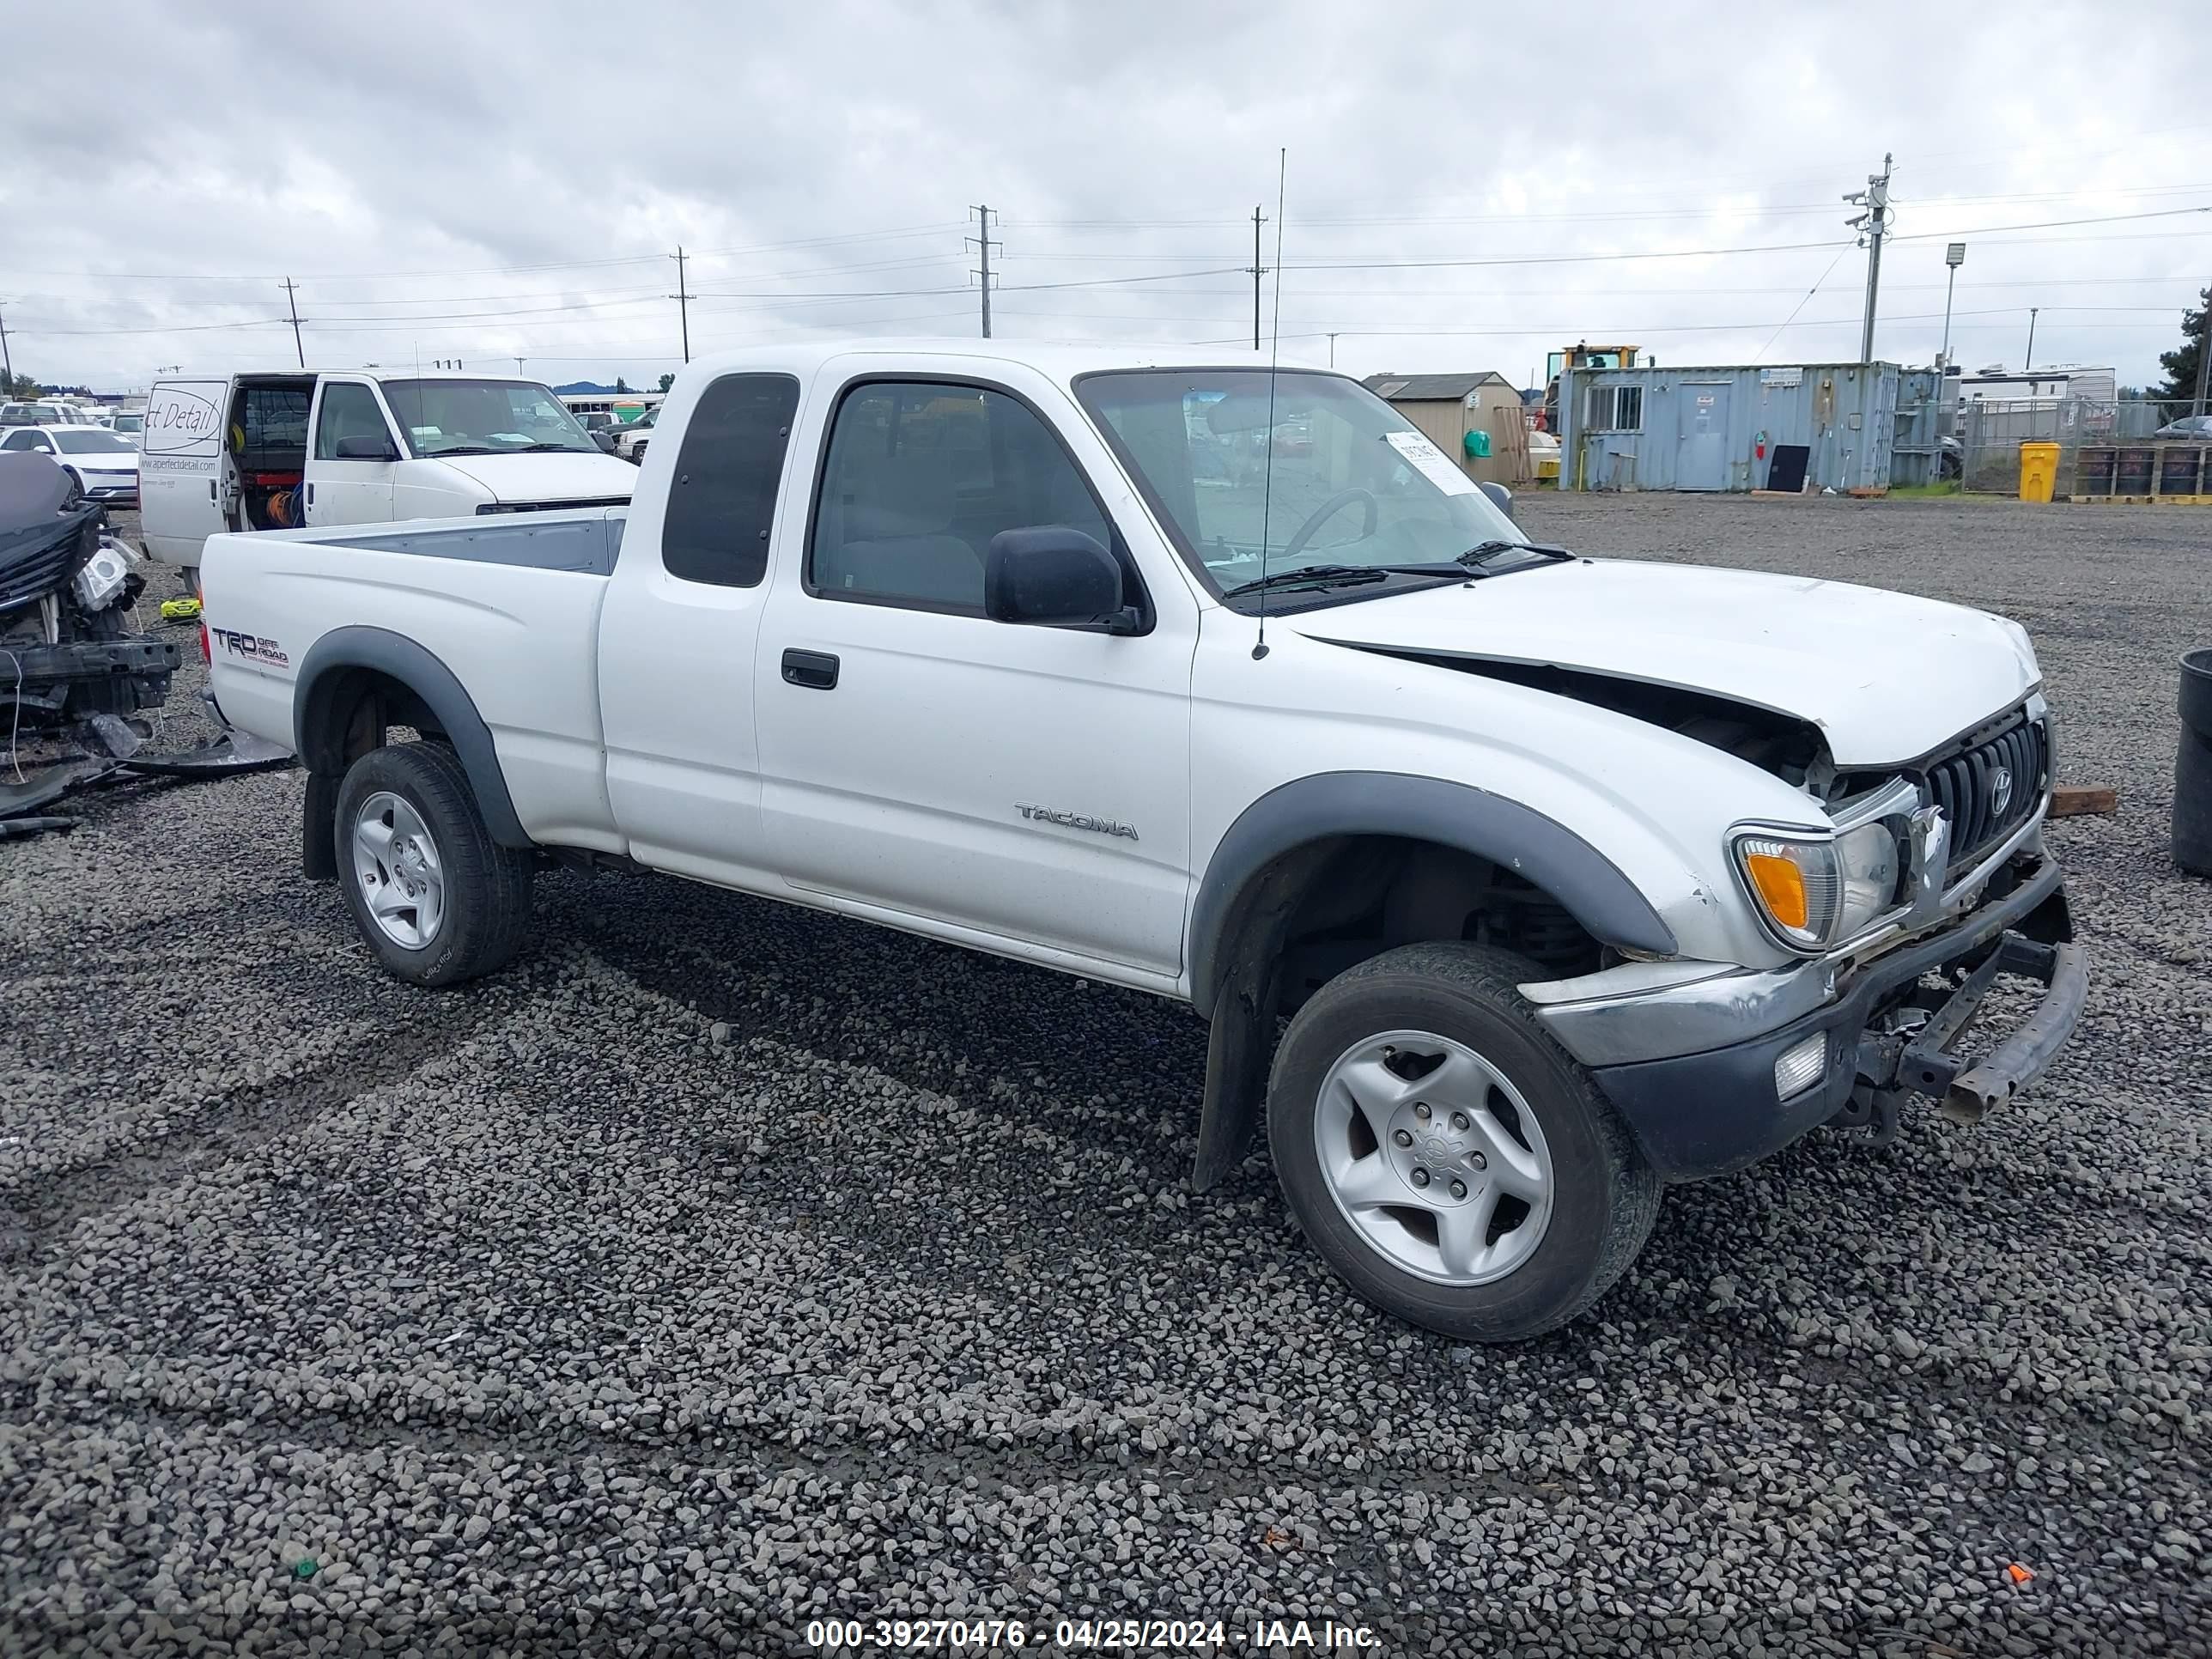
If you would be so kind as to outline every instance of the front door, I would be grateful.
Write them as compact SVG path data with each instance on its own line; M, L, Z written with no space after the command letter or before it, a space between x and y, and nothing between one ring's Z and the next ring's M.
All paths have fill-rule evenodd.
M1727 447L1731 387L1726 383L1678 383L1675 397L1678 416L1678 440L1675 487L1680 490L1721 491L1729 488L1730 462Z
M776 869L796 888L1171 977L1180 968L1188 862L1190 673L1197 619L1187 588L1149 594L1150 631L1126 636L994 623L982 613L985 554L1000 531L1042 525L1071 525L1118 551L1133 597L1143 586L1100 501L1062 441L1027 402L1003 389L949 381L860 380L844 388L832 413L799 580L780 580L769 600L755 668L763 832Z
M325 377L319 382L312 414L305 472L307 523L313 526L389 522L392 517L396 466L400 453L375 390L366 381Z

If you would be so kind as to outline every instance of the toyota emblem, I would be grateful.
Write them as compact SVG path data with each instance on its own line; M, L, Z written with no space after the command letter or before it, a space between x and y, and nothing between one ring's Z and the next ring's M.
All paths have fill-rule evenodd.
M1994 816L2002 819L2009 804L2013 789L2013 777L2008 767L1999 766L1994 771L1991 781L1991 810Z

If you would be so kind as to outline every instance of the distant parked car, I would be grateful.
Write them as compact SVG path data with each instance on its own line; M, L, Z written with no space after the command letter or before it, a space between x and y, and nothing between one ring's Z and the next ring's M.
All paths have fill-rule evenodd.
M134 444L140 442L144 423L143 411L128 411L116 414L111 423L111 429L131 439Z
M0 405L0 427L78 425L88 424L83 414L76 405L52 399L12 401Z
M611 455L616 453L617 434L621 424L611 412L601 410L575 413L574 417L584 428L587 434L601 452Z
M613 435L613 454L637 464L641 462L652 434L659 405L648 410L636 420L615 429Z
M2152 435L2154 439L2192 441L2212 441L2212 415L2180 417L2156 429Z
M43 453L63 467L84 497L101 502L136 506L139 498L139 453L131 439L90 425L15 427L0 440L0 451L28 451Z

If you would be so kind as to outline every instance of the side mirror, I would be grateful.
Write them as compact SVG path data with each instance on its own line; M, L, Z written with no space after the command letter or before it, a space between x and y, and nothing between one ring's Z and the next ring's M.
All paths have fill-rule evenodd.
M1109 550L1086 533L1065 526L1043 526L1003 531L992 538L985 560L984 609L987 616L996 621L1119 634L1136 632L1138 617L1125 601L1121 567Z
M1510 520L1516 518L1513 504L1513 495L1510 489L1501 483L1490 481L1480 481L1478 486L1495 507Z
M341 459L386 462L397 461L399 456L387 435L362 434L341 437L336 445L336 458Z

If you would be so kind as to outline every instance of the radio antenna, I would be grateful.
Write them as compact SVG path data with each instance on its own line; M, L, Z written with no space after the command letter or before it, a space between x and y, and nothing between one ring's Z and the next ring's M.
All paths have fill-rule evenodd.
M1267 420L1266 428L1266 459L1263 477L1263 519L1259 595L1260 602L1258 635L1251 655L1255 661L1266 658L1269 649L1265 639L1268 588L1267 583L1271 524L1273 461L1275 451L1274 417L1279 348L1279 322L1282 275L1283 216L1286 177L1286 146L1279 149L1279 189L1274 296L1271 325Z

